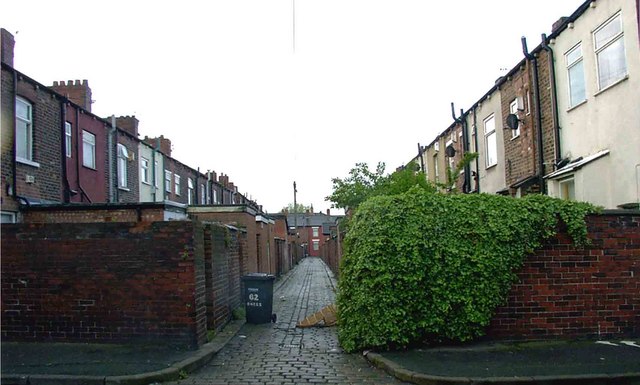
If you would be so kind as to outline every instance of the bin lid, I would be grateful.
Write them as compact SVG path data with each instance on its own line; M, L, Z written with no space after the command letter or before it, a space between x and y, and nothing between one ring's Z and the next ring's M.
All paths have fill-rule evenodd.
M241 278L244 280L274 280L275 276L270 274L264 273L248 273Z

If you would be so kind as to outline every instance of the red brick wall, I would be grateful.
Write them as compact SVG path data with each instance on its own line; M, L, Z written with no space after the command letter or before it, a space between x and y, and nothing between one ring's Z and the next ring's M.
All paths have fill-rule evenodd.
M74 207L62 206L58 209L50 209L36 206L23 208L23 223L84 223L107 222L135 222L142 221L151 222L164 220L164 207L160 206L146 208L139 206L132 208L116 208L110 209L97 207L93 209L78 207Z
M188 221L172 222L53 224L20 224L2 225L2 340L39 340L103 342L153 340L197 346L206 341L206 315L204 295L203 227Z
M488 335L493 338L512 339L539 339L565 337L588 337L601 338L617 336L640 336L640 214L630 215L598 215L588 217L589 236L594 242L589 248L575 249L566 233L562 233L555 239L547 243L532 256L527 258L523 268L519 273L520 282L514 285L509 295L507 304L499 308L488 329Z

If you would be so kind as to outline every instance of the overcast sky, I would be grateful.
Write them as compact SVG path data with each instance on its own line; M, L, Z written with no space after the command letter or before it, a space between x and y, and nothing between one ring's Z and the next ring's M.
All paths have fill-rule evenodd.
M88 79L95 102L92 109L99 116L135 115L140 121L140 137L164 135L173 141L173 157L193 168L228 174L234 183L271 213L293 201L293 180L297 181L299 203L313 204L315 211L324 211L331 205L323 199L331 193L331 177L345 177L356 162L385 162L389 172L417 155L417 143L427 144L452 123L450 103L466 110L492 87L494 81L523 58L520 37L526 35L530 50L539 45L541 32L549 34L553 22L577 9L582 0L502 0L433 2L425 0L295 0L295 54L293 34L293 0L165 1L43 1L22 0L3 3L0 25L16 35L15 68L47 86L55 80Z

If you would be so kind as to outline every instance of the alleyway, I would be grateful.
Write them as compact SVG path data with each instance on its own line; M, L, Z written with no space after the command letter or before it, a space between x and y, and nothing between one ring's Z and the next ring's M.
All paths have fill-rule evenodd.
M398 384L401 383L378 369L370 367L366 360L358 354L344 354L338 346L337 327L300 329L295 326L298 321L335 301L334 289L335 281L326 265L318 258L306 258L291 272L275 284L274 301L274 311L278 317L277 324L252 325L246 324L227 346L206 366L186 379L170 384L195 384L204 385L231 384L235 385L248 384L263 385L317 383L346 384L374 383L379 384Z

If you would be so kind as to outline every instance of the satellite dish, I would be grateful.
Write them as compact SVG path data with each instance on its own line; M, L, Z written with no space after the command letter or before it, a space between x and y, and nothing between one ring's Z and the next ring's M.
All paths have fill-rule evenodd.
M456 153L456 151L452 145L450 145L446 147L445 151L445 155L448 157L454 157Z
M506 121L507 125L510 129L514 130L518 129L519 123L520 121L516 114L509 114L507 117Z

